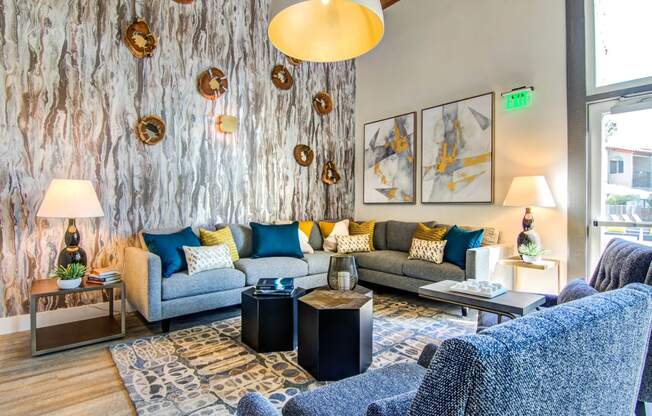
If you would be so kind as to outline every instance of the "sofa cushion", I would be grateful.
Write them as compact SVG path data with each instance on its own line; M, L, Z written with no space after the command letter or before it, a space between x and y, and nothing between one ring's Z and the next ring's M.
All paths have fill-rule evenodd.
M302 258L303 254L300 244L298 222L294 222L290 224L276 225L262 224L251 221L250 226L253 232L253 249L252 258L282 257L289 257Z
M322 273L327 273L329 266L331 256L334 254L320 250L313 253L308 253L304 254L303 260L308 264L308 274L312 275Z
M387 250L377 251L365 253L358 253L354 254L358 267L389 273L401 275L403 274L403 265L407 260L408 254L400 251Z
M387 221L387 249L391 250L408 252L410 248L413 236L418 224L417 222ZM429 227L433 227L436 222L423 222L423 224Z
M313 249L317 251L318 250L322 250L323 248L323 239L322 237L320 228L315 224L312 228L309 238L309 242Z
M155 234L143 233L143 238L150 252L155 254L160 257L163 277L168 278L174 273L187 268L187 263L182 246L195 247L200 246L200 240L193 231L190 226L180 231L169 234Z
M461 281L465 279L465 271L458 266L451 263L446 262L439 264L434 263L421 260L410 260L403 263L403 274L410 277L426 280L433 282L438 282L444 280L454 280Z
M172 274L169 278L163 279L161 284L162 300L168 300L222 291L244 287L245 285L245 275L241 271L234 269L215 269L197 273L189 276L187 271L183 271Z
M387 250L387 222L377 222L375 226L374 233L373 242L374 240L374 246L375 250Z
M242 258L234 263L236 268L246 274L246 286L255 285L260 278L289 278L300 277L308 275L308 263L300 259L289 257L268 257L264 258Z
M448 232L445 237L446 242L447 241L444 252L444 260L457 265L462 268L466 268L466 258L467 250L480 247L484 236L484 230L482 229L474 231L466 231L454 225Z
M366 408L372 403L390 397L417 390L426 372L424 368L415 363L400 363L371 371L324 386L314 390L300 393L290 399L283 408L283 416L311 415L364 415Z
M589 296L599 293L597 290L592 287L583 279L576 279L568 284L564 289L562 289L558 297L557 303L560 304L566 303L571 301Z
M225 227L229 227L236 245L239 257L251 257L252 253L252 232L251 228L247 225L243 224L219 224L215 226L217 230L221 229Z

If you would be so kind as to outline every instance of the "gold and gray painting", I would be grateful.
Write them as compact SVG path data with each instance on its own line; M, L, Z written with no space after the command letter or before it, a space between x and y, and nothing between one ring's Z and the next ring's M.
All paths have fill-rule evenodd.
M365 143L364 158L365 163L364 180L364 203L414 203L416 190L415 175L416 112L406 114L366 124L364 132Z
M422 203L493 203L493 168L492 164L493 140L493 116L494 94L491 93L422 110L423 136L422 180Z

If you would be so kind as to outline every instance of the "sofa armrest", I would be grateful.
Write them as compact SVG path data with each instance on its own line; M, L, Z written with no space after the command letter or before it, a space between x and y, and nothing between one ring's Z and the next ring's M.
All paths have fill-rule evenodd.
M466 275L466 279L489 280L493 273L497 265L501 259L507 257L513 250L513 246L506 244L496 244L467 250L466 255L466 267L465 271Z
M237 416L280 416L280 414L270 402L258 392L251 392L243 396L240 400L237 407Z
M434 344L430 343L425 346L418 359L417 363L421 366L427 369L438 348L438 346Z
M380 400L369 405L366 410L365 416L402 416L407 415L413 400L416 394L416 390L408 392Z
M136 247L127 247L125 250L124 279L126 286L127 297L130 303L137 308L140 313L150 322L161 320L161 284L162 280L161 265L161 260L157 255Z

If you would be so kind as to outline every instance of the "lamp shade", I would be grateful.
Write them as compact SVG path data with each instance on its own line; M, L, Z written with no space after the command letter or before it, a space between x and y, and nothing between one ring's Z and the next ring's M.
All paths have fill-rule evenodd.
M94 189L90 181L86 180L53 179L46 192L43 200L37 213L37 217L56 218L81 218L102 217L104 214L101 206Z
M361 55L374 48L382 39L384 32L384 18L380 0L272 0L270 11L270 21L268 29L268 36L273 45L287 56L306 61L319 62L333 62L351 59Z
M508 192L503 204L505 206L528 207L555 207L556 205L550 189L544 176L520 176L514 178Z

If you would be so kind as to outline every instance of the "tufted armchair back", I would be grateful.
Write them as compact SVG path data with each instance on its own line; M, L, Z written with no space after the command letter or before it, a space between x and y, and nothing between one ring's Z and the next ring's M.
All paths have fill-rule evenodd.
M589 284L599 292L603 292L623 287L630 283L643 283L648 285L652 285L652 247L617 238L610 241L605 249L593 274Z

